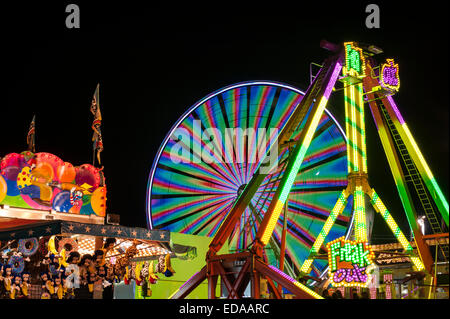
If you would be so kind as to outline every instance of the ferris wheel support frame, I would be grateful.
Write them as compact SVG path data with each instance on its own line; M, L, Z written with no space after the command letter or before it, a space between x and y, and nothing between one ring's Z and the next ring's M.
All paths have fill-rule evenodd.
M366 73L362 75L349 68L344 70L344 75L350 78L349 85L345 89L346 117L346 133L349 139L348 152L348 187L342 193L329 217L311 249L309 257L305 260L300 270L304 276L309 273L312 262L333 224L335 219L345 204L348 194L353 192L354 196L355 234L356 240L367 241L367 237L364 214L364 194L368 195L374 208L383 218L409 257L416 271L423 272L427 275L432 274L433 259L430 253L429 248L423 239L417 223L417 217L401 166L392 141L387 133L388 129L382 120L376 100L381 100L386 109L421 176L444 221L448 226L448 203L438 185L391 96L393 92L383 90L378 80L374 78L371 64L369 60L364 66ZM369 105L386 155L411 229L414 235L418 253L414 253L411 245L402 232L374 189L369 186L366 162L365 144L364 109L363 89L365 89ZM356 47L355 50L360 50L363 64L365 60L361 49ZM353 46L352 41L344 44Z
M217 283L217 278L220 274L233 297L242 297L243 289L251 281L251 293L253 298L259 298L260 294L259 287L260 277L262 276L268 279L269 287L277 298L282 298L278 290L273 286L273 281L284 287L289 287L290 291L299 298L314 298L321 299L322 297L304 285L276 269L262 262L264 246L268 243L285 202L312 138L341 70L343 58L342 54L338 54L329 58L323 63L323 67L310 85L304 96L293 112L288 121L280 133L273 147L288 147L288 142L299 124L304 120L307 114L311 114L306 120L305 127L302 131L282 177L278 188L261 223L250 251L245 253L250 255L244 258L241 253L222 255L217 254L233 230L236 224L255 194L258 188L268 174L268 171L262 172L258 169L239 197L222 223L210 244L206 257L206 265L204 269L190 279L176 291L170 298L174 299L183 298L203 281L208 278L208 290L210 299L215 299L215 287ZM247 260L243 263L251 266L242 267L237 278L245 277L249 280L241 280L236 282L224 275L225 263L230 260L242 262L243 258ZM271 149L266 155L271 153Z

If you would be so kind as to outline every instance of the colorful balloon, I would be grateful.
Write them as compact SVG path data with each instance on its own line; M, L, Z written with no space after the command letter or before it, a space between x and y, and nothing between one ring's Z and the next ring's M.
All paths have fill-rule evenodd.
M85 166L81 166L77 171L75 179L76 184L80 186L84 184L88 184L92 187L90 189L94 188L98 186L98 183L96 182L96 178L93 172L86 167Z
M107 201L106 194L106 188L104 187L98 187L93 193L91 199L91 205L93 210L97 216L101 216L104 217L106 212L106 199Z
M37 166L38 168L39 164L44 162L48 164L52 167L53 174L52 177L57 175L56 174L58 167L63 165L64 163L65 162L58 157L54 155L49 153L45 153L41 152L42 153L36 153L36 160Z
M56 211L61 212L69 212L72 207L72 205L70 202L70 192L68 191L62 191L57 194L53 200L52 208Z
M21 170L18 166L9 166L2 169L2 175L7 179L15 182L17 179L17 177Z
M40 191L40 199L44 201L50 201L52 198L53 192L51 187L46 185L39 185Z
M72 164L64 161L63 165L59 166L57 169L57 177L59 182L64 183L70 183L74 180L76 175L76 171Z
M5 180L0 174L0 204L6 196L7 192L7 185Z
M0 163L0 169L2 169L2 170L8 166L15 166L19 167L22 165L23 161L24 160L20 159L24 157L17 153L11 153L9 154L8 154L4 157L3 158Z
M39 179L43 179L47 181L52 181L54 176L54 173L53 168L51 164L46 162L41 162L37 164L36 168L32 170L32 174L35 178Z

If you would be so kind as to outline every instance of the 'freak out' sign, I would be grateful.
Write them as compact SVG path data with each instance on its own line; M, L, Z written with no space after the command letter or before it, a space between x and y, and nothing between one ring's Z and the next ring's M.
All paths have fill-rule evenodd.
M366 287L370 281L370 275L368 271L368 267L373 264L374 254L369 245L365 242L344 240L346 239L342 237L327 243L329 266L328 268L329 276L334 287L338 287L342 286L349 287L355 286Z
M351 71L355 72L358 77L362 76L363 78L365 75L365 60L362 49L356 46L356 44L352 42L344 42L345 52L345 60L346 62L343 71L344 75L351 72Z

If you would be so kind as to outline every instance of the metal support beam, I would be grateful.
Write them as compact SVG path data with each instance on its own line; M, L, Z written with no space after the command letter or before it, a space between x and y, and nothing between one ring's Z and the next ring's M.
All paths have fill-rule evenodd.
M168 298L171 299L183 299L200 284L207 278L207 266L205 265L200 271L195 274Z

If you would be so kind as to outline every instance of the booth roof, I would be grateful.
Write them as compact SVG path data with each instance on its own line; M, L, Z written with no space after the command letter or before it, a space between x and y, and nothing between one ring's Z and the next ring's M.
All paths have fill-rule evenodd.
M65 234L76 234L94 236L133 239L162 242L170 242L170 232L165 230L150 230L143 228L136 228L114 225L110 225L92 224L68 221L60 220L55 220L47 221L26 219L14 218L0 218L0 240L22 239L35 237L56 235Z

